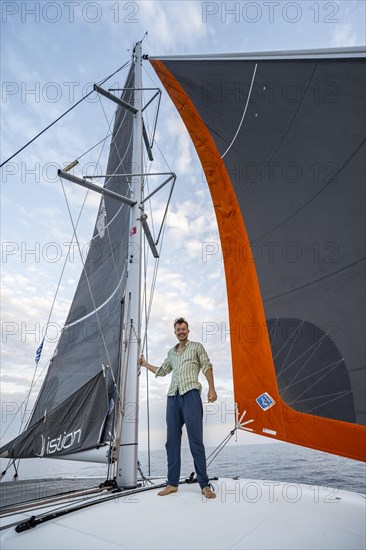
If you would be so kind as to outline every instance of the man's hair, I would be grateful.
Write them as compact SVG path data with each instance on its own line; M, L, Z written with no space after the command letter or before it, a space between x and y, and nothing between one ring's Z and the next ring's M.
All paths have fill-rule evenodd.
M188 329L189 327L188 323L185 318L181 317L174 319L174 329L178 323L179 324L185 323L187 326Z

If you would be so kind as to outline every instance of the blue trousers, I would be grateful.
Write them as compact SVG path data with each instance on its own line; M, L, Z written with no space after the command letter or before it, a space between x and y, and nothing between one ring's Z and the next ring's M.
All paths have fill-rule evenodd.
M167 423L167 438L166 447L168 463L168 484L174 486L178 486L179 482L181 466L181 446L182 428L185 423L187 432L191 454L193 458L195 470L199 484L201 488L206 487L209 483L207 472L205 450L203 442L203 408L199 390L193 389L181 395L168 396L167 401L166 419Z

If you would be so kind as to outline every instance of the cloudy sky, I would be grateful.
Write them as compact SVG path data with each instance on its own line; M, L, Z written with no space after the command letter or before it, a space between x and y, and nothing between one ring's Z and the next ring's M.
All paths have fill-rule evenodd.
M90 90L90 85L104 78L130 59L132 45L149 32L143 43L144 53L154 55L289 50L365 45L365 5L363 1L262 1L240 2L164 1L147 0L132 2L101 0L96 2L80 1L2 2L1 72L2 80L1 139L1 162L5 160ZM51 325L37 373L44 373L64 322L81 269L77 251L65 262L72 229L66 202L56 174L57 168L64 166L107 135L114 107L91 97L2 168L1 183L2 279L2 348L1 381L2 412L1 429L5 441L17 433L19 422L13 419L25 398L33 376L35 351L41 340L51 312ZM213 446L220 442L233 426L230 344L224 276L217 230L210 197L195 153L184 127L164 94L157 139L155 170L168 168L177 173L178 179L169 214L149 330L149 361L159 365L174 342L171 320L180 315L187 316L191 326L191 339L203 341L213 363L219 400L215 408L205 408L206 442ZM70 184L66 186L67 198L74 220L83 206L78 235L83 246L87 247L100 198ZM169 381L150 379L150 393L152 448L163 448L165 395ZM85 173L105 160L105 152L97 148L82 158L80 169ZM141 378L141 448L146 447L146 386L145 372ZM159 81L147 62L143 77L147 86L157 85ZM156 204L156 225L163 209L164 192ZM240 434L240 443L259 442L252 434ZM127 73L121 72L112 82L119 86ZM62 270L63 274L54 307L53 303Z

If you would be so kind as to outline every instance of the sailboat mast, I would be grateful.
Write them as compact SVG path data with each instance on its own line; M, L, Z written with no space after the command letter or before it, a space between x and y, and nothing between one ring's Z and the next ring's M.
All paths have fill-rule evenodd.
M141 41L134 48L135 79L134 105L137 111L134 117L133 130L133 141L132 172L138 174L132 177L131 186L131 197L136 203L130 210L130 232L128 254L128 273L125 300L125 323L121 357L121 382L122 417L118 464L117 481L118 487L129 488L137 487L138 426L138 396L139 392L138 373L138 361L140 353L141 333L140 307L141 297L141 257L142 243L141 212L140 208L142 197L143 175L143 159L142 78L142 54Z

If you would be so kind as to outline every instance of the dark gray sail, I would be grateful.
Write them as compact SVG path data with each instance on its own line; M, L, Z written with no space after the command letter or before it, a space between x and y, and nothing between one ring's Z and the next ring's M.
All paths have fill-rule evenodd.
M43 447L43 456L55 456L97 447L105 439L110 440L113 435L111 422L113 406L117 399L115 382L119 379L118 370L120 348L119 344L126 273L129 230L129 206L109 196L104 196L101 201L90 247L68 316L26 431L0 450L0 455L19 458L39 456ZM129 198L130 190L128 178L122 174L131 174L133 133L133 112L120 105L116 112L106 174L118 176L106 177L104 187ZM134 71L132 67L128 75L124 90L121 96L124 101L133 104ZM106 428L106 418L109 411L109 422ZM78 409L78 415L73 415L71 411ZM88 418L88 411L96 413ZM51 453L46 451L51 442ZM74 445L69 445L72 437ZM61 443L67 437L66 444Z
M261 54L199 58L166 58L152 62L190 132L204 169L218 219L227 282L235 396L240 410L254 420L250 427L257 433L365 461L366 394L364 337L366 330L365 299L365 167L366 75L364 54L346 49L340 52L304 52L284 54Z
M313 331L302 331L295 342L297 324L288 322L286 327L281 327L284 340L292 337L292 368L287 370L288 375L292 372L295 380L308 374L307 363L299 374L303 361L294 359L296 346L300 355L306 349L322 346L328 351L319 367L328 368L298 400L291 400L291 406L316 415L320 405L324 416L366 424L365 364L365 250L365 81L365 59L344 59L290 60L278 61L166 62L167 66L184 86L211 133L229 173L250 240L267 319L295 318L313 325ZM348 372L345 388L335 388L331 378L340 378L344 369ZM341 360L334 362L329 339L340 350ZM246 261L245 252L237 242L238 260ZM319 406L314 406L314 396L320 397ZM320 340L323 332L328 333L328 340Z
M16 457L29 457L50 458L67 455L83 450L95 448L101 441L102 429L107 415L108 405L105 377L103 370L89 381L85 385L43 417L32 425L18 437L6 446L7 456ZM99 427L99 433L96 439L96 427ZM1 451L5 454L5 447Z

